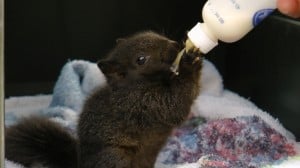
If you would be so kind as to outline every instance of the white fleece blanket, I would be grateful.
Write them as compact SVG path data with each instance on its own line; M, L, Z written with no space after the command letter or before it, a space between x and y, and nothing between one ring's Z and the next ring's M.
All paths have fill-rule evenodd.
M105 85L105 79L101 71L97 68L96 64L80 60L68 62L63 68L55 87L52 95L38 95L32 96L12 97L5 100L5 107L6 115L5 124L8 126L14 124L20 117L27 116L31 114L38 114L47 116L63 125L71 131L75 131L78 115L81 109L83 101L86 97L95 87ZM289 155L279 162L268 164L263 166L276 167L300 167L299 144L295 141L295 137L279 123L278 119L275 119L270 115L260 109L248 100L234 93L223 88L222 78L212 63L205 60L204 63L201 82L202 86L201 94L196 100L191 110L191 114L195 117L202 117L208 122L213 121L227 121L227 119L241 119L244 123L244 119L238 117L249 117L258 116L262 122L274 130L273 132L280 134L285 138L287 144L292 145L293 149L297 154ZM166 162L166 152L162 151L157 160L156 168L171 167L177 168L194 167L210 167L207 165L218 167L226 167L224 160L216 160L210 158L211 155L201 155L196 161L178 162ZM5 162L5 168L21 168L22 166L7 160ZM216 163L222 163L220 166L212 165ZM197 143L189 140L189 144Z

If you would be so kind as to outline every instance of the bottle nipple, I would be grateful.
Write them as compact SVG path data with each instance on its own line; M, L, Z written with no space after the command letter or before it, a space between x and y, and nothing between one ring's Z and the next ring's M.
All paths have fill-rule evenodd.
M195 47L191 40L188 38L185 43L185 47L178 53L176 58L170 68L170 69L175 75L179 75L179 65L181 60L184 53L185 52L190 51L188 50L193 50Z

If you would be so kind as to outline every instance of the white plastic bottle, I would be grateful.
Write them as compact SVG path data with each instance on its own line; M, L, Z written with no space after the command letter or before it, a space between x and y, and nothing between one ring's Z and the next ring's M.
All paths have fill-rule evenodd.
M218 44L218 40L225 42L234 42L240 39L244 36L254 27L262 20L272 12L276 7L276 0L208 0L203 8L202 13L204 23L199 23L191 29L188 33L188 37L195 47L199 48L201 52L206 53L212 49Z

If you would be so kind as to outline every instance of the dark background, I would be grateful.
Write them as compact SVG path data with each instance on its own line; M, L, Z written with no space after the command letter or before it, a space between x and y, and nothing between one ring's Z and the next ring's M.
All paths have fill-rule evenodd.
M159 0L146 1L136 0L111 0L107 1L98 0L9 0L5 4L5 87L6 97L13 96L43 94L50 93L62 67L68 59L82 59L94 61L104 56L114 44L116 39L141 30L154 30L178 41L182 41L186 35L186 31L193 27L201 18L201 9L205 1L197 0L184 1L180 0L165 1ZM215 64L224 78L225 87L251 100L261 108L277 118L300 139L300 20L290 19L276 12L241 40L233 44L221 44L208 54L207 58Z

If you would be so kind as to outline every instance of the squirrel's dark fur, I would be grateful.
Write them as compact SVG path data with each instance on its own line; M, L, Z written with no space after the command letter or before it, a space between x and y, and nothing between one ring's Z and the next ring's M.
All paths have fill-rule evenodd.
M57 168L77 167L84 168L153 168L157 155L173 128L180 125L188 116L190 108L200 89L199 83L202 60L198 51L189 51L183 55L180 65L178 77L169 70L171 65L179 52L179 48L176 42L170 40L165 37L152 32L142 32L118 41L116 46L105 59L99 61L98 65L107 78L107 85L95 91L86 101L80 116L77 131L79 140L76 140L63 129L51 121L43 122L44 118L31 118L22 121L17 125L6 129L6 158L27 165L37 162ZM78 153L78 160L75 158Z

